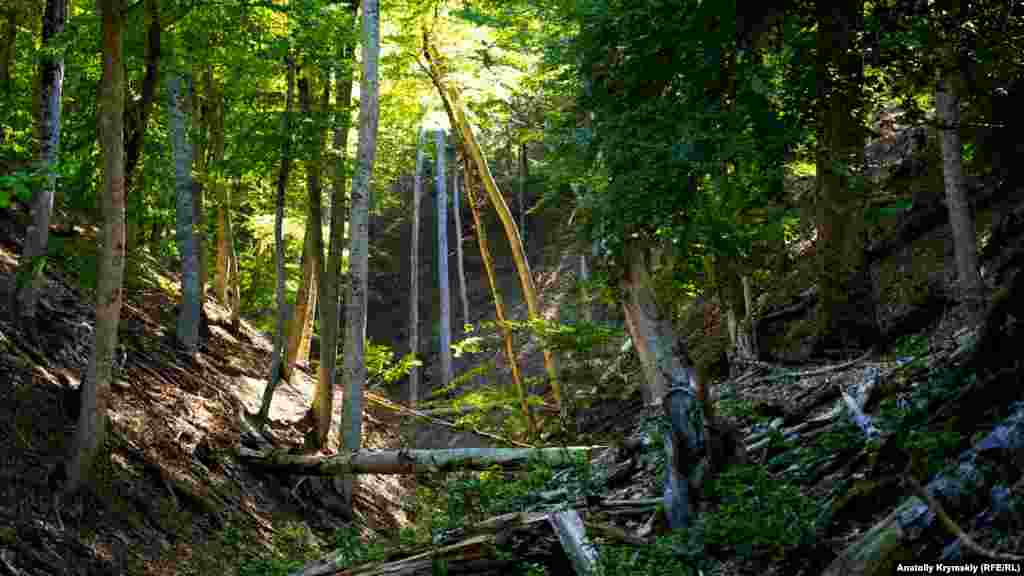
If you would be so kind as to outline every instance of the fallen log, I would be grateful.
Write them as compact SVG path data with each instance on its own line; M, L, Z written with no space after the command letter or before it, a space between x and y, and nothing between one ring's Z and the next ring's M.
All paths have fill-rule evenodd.
M593 574L597 566L599 557L597 550L590 542L586 534L586 530L580 515L574 509L552 513L548 516L548 520L558 537L561 544L575 571L578 576L589 576Z
M562 465L571 464L581 457L589 459L592 451L605 447L565 447L534 449L490 448L477 448L442 450L399 450L346 452L328 456L295 454L282 450L258 451L239 445L238 453L242 461L252 466L298 475L315 476L332 476L342 474L413 474L459 470L486 470L493 466L520 467L527 465L531 460L538 459L550 465Z
M345 566L344 554L337 554L311 563L298 570L291 572L288 576L410 576L414 574L431 573L433 565L439 561L444 561L450 570L461 566L483 562L493 562L493 551L494 535L481 535L455 544L434 549L409 557L389 562L371 563L349 568Z
M856 542L847 547L824 571L824 576L878 576L895 573L897 565L911 547L922 539L935 534L943 525L939 516L931 510L929 503L917 495L906 500L885 518L869 530ZM1010 416L973 447L960 456L958 466L949 472L938 476L923 488L928 497L944 500L947 513L967 517L976 511L972 506L977 500L966 495L988 493L991 487L979 469L980 466L999 463L1019 469L1024 463L1024 403L1017 403Z

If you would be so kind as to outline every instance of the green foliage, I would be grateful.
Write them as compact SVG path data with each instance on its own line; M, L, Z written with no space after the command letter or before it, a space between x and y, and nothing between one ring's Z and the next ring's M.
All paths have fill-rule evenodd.
M353 525L349 525L336 530L332 542L332 557L336 559L341 567L356 566L365 563L381 561L386 558L389 543L379 540L366 541L362 538L359 528Z
M697 532L693 530L680 530L665 536L657 537L651 545L640 549L618 545L601 545L598 575L605 576L698 576L698 567L707 570L711 563L703 554L703 547L691 537Z
M10 204L12 196L16 198L21 202L26 203L30 201L32 197L32 188L38 185L41 181L41 177L40 173L34 170L20 170L13 173L4 175L0 175L0 209L7 208Z
M744 466L728 469L710 483L709 491L721 504L718 509L701 517L699 524L706 545L727 547L748 558L761 553L777 559L789 548L810 542L813 537L813 525L819 509L819 503L804 494L799 487L772 478L761 466Z
M368 378L371 387L392 385L403 377L407 376L414 366L422 366L422 361L418 360L410 353L397 360L394 359L395 353L390 346L383 344L377 344L367 340L364 355L364 361L366 365Z

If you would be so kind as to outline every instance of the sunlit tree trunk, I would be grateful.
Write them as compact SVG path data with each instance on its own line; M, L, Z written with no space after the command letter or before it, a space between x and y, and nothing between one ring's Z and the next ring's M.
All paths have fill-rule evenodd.
M466 163L465 172L465 190L475 225L477 241L488 279L499 327L502 333L505 354L520 403L521 411L527 424L530 437L535 439L537 432L537 423L529 407L526 390L521 377L514 349L512 332L507 322L504 310L503 300L497 283L493 260L490 253L487 238L486 229L481 217L479 205L476 200L471 179L471 167Z
M344 245L344 235L346 211L345 192L345 160L347 152L353 82L353 72L345 64L354 61L352 45L342 42L335 72L336 80L336 99L333 125L332 192L328 254L322 278L320 311L321 341L321 359L317 390L312 409L316 422L316 437L313 445L317 448L326 447L332 416L334 387L336 382L337 346L340 321L340 270ZM353 2L349 5L354 18L358 2Z
M214 285L216 299L231 311L232 317L236 314L233 293L237 288L238 283L236 258L231 220L231 198L223 170L225 147L225 129L224 124L225 110L224 97L216 85L212 72L212 66L208 66L205 71L210 113L211 163L212 167L210 180L218 203L217 210L217 252Z
M364 358L368 279L369 201L372 185L379 116L379 91L378 64L380 47L379 24L379 6L377 0L363 0L362 5L362 29L363 33L362 56L363 70L360 87L359 138L356 168L351 188L350 245L350 276L345 348L346 393L344 397L341 428L344 448L351 451L360 449L362 436L363 387L366 381L366 369ZM344 478L343 495L349 504L353 504L355 487L354 476Z
M74 493L90 472L95 459L103 444L122 297L122 285L124 266L124 229L125 207L123 150L124 67L122 56L123 17L120 0L98 0L102 22L102 79L100 85L98 119L103 168L102 200L104 223L98 275L95 338L86 376L82 380L81 407L68 461L66 493Z
M50 224L56 185L56 168L60 139L61 107L64 70L63 50L59 49L53 56L45 56L45 50L53 47L54 38L63 31L67 18L68 0L47 0L42 21L42 40L44 54L41 58L39 87L41 96L40 124L38 130L40 164L45 168L45 176L42 184L33 196L31 203L31 222L27 230L19 271L16 276L18 305L17 309L26 322L31 334L36 334L35 318L36 306L43 283Z
M953 33L951 38L944 39L943 57L936 72L937 76L935 96L937 118L942 126L941 141L945 190L954 244L954 252L961 298L965 304L973 322L977 324L983 319L983 287L979 271L976 228L969 204L963 172L960 130L960 100L959 93L960 75L957 50L958 38ZM959 0L948 0L938 5L945 9L950 22L960 23Z
M241 291L240 272L237 253L234 243L229 210L227 214L226 229L228 242L229 268L228 275L230 279L229 284L229 295L231 314L230 319L233 332L237 333L240 328L241 296ZM236 179L234 188L237 193L240 189L241 185L240 180ZM230 196L225 199L229 208L231 204Z
M319 286L322 270L323 245L322 230L322 212L320 178L320 167L322 143L322 132L314 115L309 78L303 78L298 81L301 111L308 119L307 137L311 145L309 159L304 163L307 179L308 209L307 232L304 244L303 280L298 293L289 332L289 341L286 377L290 377L292 368L297 365L308 365L310 346L312 338Z
M275 262L277 319L269 380L264 392L258 417L259 425L265 425L268 419L272 397L282 375L281 367L284 350L284 327L286 320L284 251L283 229L285 196L291 163L291 119L295 79L295 65L293 56L289 54L286 58L287 75L286 106L281 122L281 164L276 187L275 218Z
M410 312L409 339L410 353L419 356L419 248L420 233L422 185L422 175L425 156L424 152L426 133L421 126L417 141L416 168L413 187L413 205L410 244ZM409 382L409 399L410 405L414 405L419 399L420 371L420 366L413 366L410 371Z
M452 179L453 187L453 209L456 239L457 272L459 284L459 292L462 309L463 325L471 324L470 312L464 261L464 255L460 193L459 165L457 156L452 168L453 175ZM458 333L462 334L462 328L457 328Z
M176 211L176 240L182 261L181 298L176 332L178 341L188 354L196 354L199 343L199 328L202 302L199 285L199 258L194 225L195 212L193 204L194 198L194 185L192 177L193 150L187 135L188 116L190 112L189 80L173 72L168 78L167 86L168 96L168 107L175 171Z
M443 62L439 52L430 42L429 37L424 33L424 54L428 62L431 76L445 105L451 124L457 127L468 151L475 164L486 191L495 209L502 224L510 245L528 310L530 319L541 319L540 310L534 282L518 229L509 209L492 175L488 164L467 120L457 90L445 81ZM557 379L557 370L552 353L545 347L544 352L545 366L559 410L564 414L561 388Z
M452 377L451 322L451 306L448 259L448 242L447 231L448 227L446 177L445 161L447 156L444 133L441 129L436 134L436 198L438 266L438 272L440 307L439 329L440 381L442 387L447 387Z

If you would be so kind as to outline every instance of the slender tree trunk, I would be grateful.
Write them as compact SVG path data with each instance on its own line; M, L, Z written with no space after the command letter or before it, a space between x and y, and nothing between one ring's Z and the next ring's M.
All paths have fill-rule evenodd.
M258 419L261 425L265 425L268 420L272 397L282 375L281 367L284 350L284 327L286 320L284 250L283 228L285 197L291 162L291 119L295 78L295 65L293 56L289 54L286 58L287 75L286 106L282 119L281 165L277 181L275 211L275 261L276 279L277 323L275 331L274 346L269 380L264 392Z
M817 1L818 144L817 159L817 210L816 221L818 238L819 282L818 323L821 344L834 343L844 347L868 344L877 331L873 301L867 276L863 245L863 193L856 184L864 162L864 130L858 114L862 107L863 64L856 39L863 20L863 0Z
M503 226L511 248L525 299L527 303L529 318L534 319L541 319L539 304L533 279L518 229L509 209L491 174L489 166L466 118L457 90L446 83L442 71L442 62L440 54L430 41L429 37L425 34L424 41L424 54L430 67L431 76L445 105L451 124L459 129L465 145L474 161L484 186ZM557 379L557 370L551 351L545 347L544 352L545 366L559 410L564 414L561 388Z
M944 57L937 72L935 99L938 119L942 126L941 143L945 189L954 244L954 251L961 299L965 304L972 321L977 325L983 318L983 286L979 272L976 229L974 220L969 204L963 175L960 124L959 69L957 64L956 37L946 40L947 47L943 51ZM949 10L952 21L959 22L958 0L944 2Z
M590 296L588 287L588 283L590 279L590 275L587 263L587 259L585 254L580 254L579 259L579 277L580 283L579 306L581 312L581 316L587 323L593 323L593 307L590 301Z
M419 357L419 261L420 213L422 190L422 176L424 161L424 152L426 133L421 126L418 133L416 163L413 190L413 201L412 226L410 242L411 247L410 266L410 312L409 339L410 353ZM413 366L410 371L409 384L409 398L410 405L415 405L419 398L420 366Z
M205 82L199 81L202 77L196 68L194 75L199 86L194 86L190 95L192 102L192 120L196 135L196 141L193 147L194 170L198 177L193 179L193 202L196 250L198 257L198 275L200 302L200 313L205 314L202 305L205 301L208 279L207 228L205 201L206 185L209 180L209 148L208 125L204 118L208 113L203 101L209 98L209 86L204 86Z
M451 329L451 304L448 259L448 242L447 231L448 227L446 177L445 162L447 154L443 130L437 130L436 135L436 192L438 259L438 271L440 306L440 341L439 345L440 365L440 382L442 387L447 387L452 377Z
M31 223L28 228L17 281L18 310L28 326L31 334L35 334L35 318L36 306L43 283L50 223L56 185L56 166L59 151L62 93L64 70L63 51L51 57L45 56L45 49L51 47L55 36L63 31L67 18L68 0L47 0L42 23L42 40L44 51L40 68L40 89L42 109L40 113L39 138L39 150L40 164L45 167L45 180L33 197L31 207Z
M199 255L195 236L194 185L192 178L193 151L187 135L188 117L190 112L189 81L176 73L170 75L167 82L169 119L172 135L172 146L175 170L176 208L176 240L182 260L181 298L176 334L178 341L189 355L197 353L199 343L199 328L202 302L199 284Z
M123 294L122 285L124 266L124 230L125 208L123 149L124 70L122 56L123 17L120 0L99 0L102 23L103 74L100 87L98 120L103 162L103 201L104 225L98 275L95 339L86 377L82 378L81 408L70 452L65 493L74 493L89 474L105 439L105 427L117 338L117 330Z
M478 244L488 279L495 308L496 317L503 336L505 356L510 367L513 381L520 403L521 411L527 424L530 437L535 439L537 432L537 423L528 405L526 389L520 375L517 359L514 350L512 332L509 326L505 315L503 301L496 279L493 261L489 249L485 227L481 218L479 206L474 195L472 183L470 179L471 170L467 162L464 173L466 180L465 189L476 229Z
M302 279L297 292L287 332L287 345L283 375L287 381L292 377L293 369L298 365L305 365L308 361L308 345L306 349L306 356L302 357L303 340L306 335L306 325L313 315L315 306L315 289L313 284L316 280L313 265L313 243L312 236L314 223L311 216L307 215L307 228L303 243L303 254L301 259Z
M378 65L380 46L378 0L363 0L362 5L362 25L363 33L362 56L363 70L360 87L359 142L356 168L353 178L351 193L352 200L350 222L351 241L350 252L350 275L345 350L346 391L342 416L341 430L345 449L352 451L360 450L362 437L363 390L366 380L364 357L368 277L369 201L372 185L379 116L379 92ZM355 486L354 477L349 476L344 479L344 497L351 507L354 499Z
M456 238L457 271L459 284L459 292L462 308L463 326L471 324L471 321L464 261L464 254L461 209L460 203L459 168L458 158L456 157L452 167L453 175L453 208ZM457 333L461 334L463 330L460 328Z
M351 44L342 43L336 69L336 97L333 133L333 157L331 213L328 253L321 290L322 302L320 307L321 343L321 359L318 385L313 405L317 433L314 444L318 448L326 447L332 416L334 387L336 381L337 347L340 319L340 270L344 245L345 211L345 159L347 152L353 82L353 74L343 63L353 61ZM354 18L358 3L354 2L350 4Z
M237 254L234 243L230 217L230 210L231 200L228 196L225 200L228 210L226 222L226 232L228 244L229 266L229 289L232 331L237 333L240 328L241 294L240 273ZM240 180L236 179L235 186L237 192L241 186Z

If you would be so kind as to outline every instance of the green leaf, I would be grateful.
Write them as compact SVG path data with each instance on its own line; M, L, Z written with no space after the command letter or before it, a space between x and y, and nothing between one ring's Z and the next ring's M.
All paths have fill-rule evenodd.
M0 190L0 208L7 208L10 203L10 197L7 191L3 190Z

